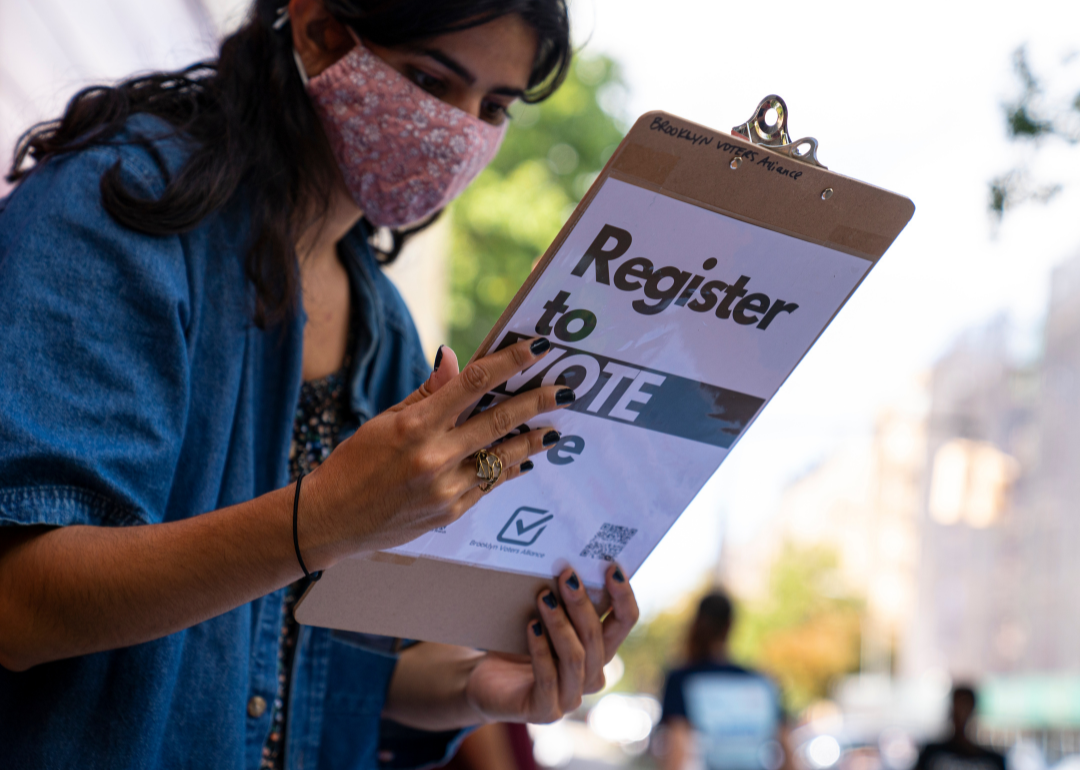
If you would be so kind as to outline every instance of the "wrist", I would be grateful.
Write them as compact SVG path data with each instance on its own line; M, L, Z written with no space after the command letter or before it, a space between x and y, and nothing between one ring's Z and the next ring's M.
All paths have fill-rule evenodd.
M467 726L477 726L502 721L513 721L515 720L503 718L505 715L496 714L489 708L485 706L483 693L474 691L473 680L473 674L476 668L484 658L485 654L480 654L468 662L467 668L464 672L464 685L461 689L461 694L459 712L462 716L462 723Z
M334 512L340 508L334 499L332 486L320 466L297 482L289 486L289 522L292 527L294 515L300 555L309 573L325 570L350 554L349 550L335 525ZM298 499L296 495L296 484L300 484Z

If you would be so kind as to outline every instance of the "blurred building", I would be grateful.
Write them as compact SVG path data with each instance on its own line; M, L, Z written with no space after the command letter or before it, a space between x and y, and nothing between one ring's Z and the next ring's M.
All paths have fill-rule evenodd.
M726 550L722 562L723 581L741 598L754 598L765 594L771 570L787 543L801 548L824 546L836 551L843 586L838 586L838 593L865 597L867 610L863 622L862 669L887 673L893 668L892 653L898 640L911 622L916 600L915 588L918 557L918 513L925 453L924 420L922 401L917 392L905 401L881 412L869 440L849 444L791 485L784 495L776 518L750 543Z
M1006 325L1002 321L963 339L934 367L927 431L926 481L920 515L920 566L918 574L918 607L906 641L903 659L904 673L917 674L938 670L962 677L1042 672L1080 672L1080 564L1075 555L1080 543L1080 518L1076 515L1080 486L1080 257L1062 265L1054 272L1041 358L1035 364L1017 365L1008 352Z
M1010 330L1003 318L964 336L935 364L926 381L923 402L916 398L882 412L871 438L846 445L790 486L775 517L752 542L725 551L722 566L723 580L741 597L761 596L767 590L770 571L788 541L798 546L826 545L836 552L846 591L866 597L862 665L863 673L893 673L909 679L966 679L1004 682L1035 674L1080 675L1080 473L1080 255L1054 271L1041 353L1035 361L1019 362L1010 349Z
M789 543L799 547L825 546L836 552L842 584L837 593L865 598L860 673L833 682L837 724L825 729L808 710L808 741L823 730L837 739L851 756L876 743L884 767L908 768L915 758L888 759L891 736L918 741L929 739L944 721L949 681L974 681L981 691L978 739L1010 754L1012 766L1038 770L1080 751L1080 548L1080 254L1054 271L1040 354L1023 361L1012 350L1009 326L1002 318L961 338L933 367L917 396L882 412L870 437L844 446L786 489L778 514L753 541L723 553L722 578L738 596L751 599L767 594L771 570Z
M902 668L908 675L940 670L961 677L976 677L989 670L996 670L1016 659L1027 640L1020 617L1022 561L1016 527L1030 469L1035 466L1037 373L1010 363L1006 325L1001 321L964 337L934 367L930 385L930 410L927 423L926 474L920 509L920 568L918 574L918 609L906 640Z
M1022 558L1031 570L1024 586L1024 602L1028 636L1019 660L1032 669L1065 669L1080 675L1080 558L1080 453L1080 254L1054 271L1044 339L1045 347L1039 381L1041 386L1038 407L1038 465L1031 483L1030 508L1025 519Z

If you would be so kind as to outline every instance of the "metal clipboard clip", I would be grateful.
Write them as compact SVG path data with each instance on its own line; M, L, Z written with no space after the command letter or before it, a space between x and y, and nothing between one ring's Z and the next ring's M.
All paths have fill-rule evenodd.
M792 142L787 130L788 116L788 109L783 99L773 93L762 100L749 120L742 124L732 128L732 133L748 140L753 144L762 145L798 161L822 168L827 169L817 158L818 141L812 137L805 137ZM775 111L775 121L769 122L769 110Z

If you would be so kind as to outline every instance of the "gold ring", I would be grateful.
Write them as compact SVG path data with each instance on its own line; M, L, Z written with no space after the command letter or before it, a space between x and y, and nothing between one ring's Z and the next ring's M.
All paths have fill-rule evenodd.
M475 454L476 472L477 477L483 479L483 482L479 485L482 492L487 492L497 483L503 470L503 464L500 458L495 454L482 449Z

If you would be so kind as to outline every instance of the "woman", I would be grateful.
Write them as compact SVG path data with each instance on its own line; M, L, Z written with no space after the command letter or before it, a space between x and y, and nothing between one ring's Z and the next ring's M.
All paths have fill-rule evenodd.
M572 571L537 598L537 619L524 629L531 657L519 659L430 644L412 646L397 659L355 636L295 626L289 608L307 579L349 555L403 543L456 519L489 489L531 469L528 457L559 438L554 431L535 430L499 443L482 464L476 455L515 427L572 401L573 390L553 385L512 399L456 427L456 417L480 395L544 355L546 339L527 341L459 370L446 347L428 372L409 315L367 246L371 225L399 228L435 214L494 156L512 100L542 98L557 86L570 58L563 0L396 0L291 0L286 9L259 0L247 25L224 42L218 64L146 77L77 95L62 118L24 137L11 178L19 184L0 209L0 347L6 355L0 386L0 671L0 742L7 767L372 767L381 716L446 735L486 720L543 721L558 718L603 684L602 668L637 618L633 593L616 567L607 573L614 611L601 623Z
M733 619L733 605L725 593L714 591L701 599L687 637L687 664L668 673L664 691L661 720L664 727L661 763L663 770L681 770L688 766L703 766L711 770L779 770L793 767L785 747L787 743L785 721L777 690L769 679L757 672L737 666L728 660L728 639Z

